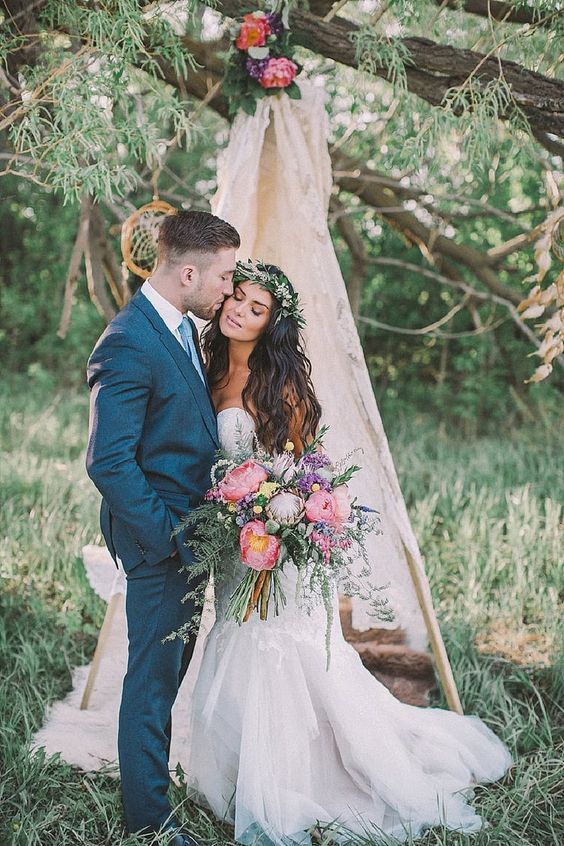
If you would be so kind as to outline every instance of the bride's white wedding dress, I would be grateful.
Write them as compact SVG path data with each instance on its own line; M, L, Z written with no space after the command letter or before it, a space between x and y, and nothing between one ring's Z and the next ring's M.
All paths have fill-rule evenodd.
M263 846L310 843L307 831L316 824L337 821L348 829L361 833L364 827L403 839L437 823L472 833L481 827L481 819L467 803L473 784L498 780L512 763L507 749L478 718L432 708L422 709L401 703L364 668L356 651L343 639L337 613L332 633L330 669L326 671L325 612L322 604L308 613L296 605L294 571L284 574L287 605L280 615L262 623L256 614L241 627L223 616L232 589L244 573L244 566L234 561L232 583L223 584L216 592L217 619L208 637L201 667L194 689L190 755L188 761L189 787L220 817L233 823L238 842ZM241 409L229 408L217 415L221 447L233 451L242 433L252 433L252 418Z

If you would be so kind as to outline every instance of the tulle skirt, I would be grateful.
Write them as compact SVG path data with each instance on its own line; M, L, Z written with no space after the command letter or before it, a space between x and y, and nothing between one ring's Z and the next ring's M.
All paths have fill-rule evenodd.
M336 612L331 637L331 661L326 670L325 613L321 607L308 614L291 605L280 616L263 623L255 616L242 626L218 618L209 636L194 692L188 774L190 791L207 804L217 816L232 823L238 843L283 846L311 843L307 831L316 825L334 823L352 832L378 831L402 841L438 823L467 833L479 830L482 821L469 804L474 784L498 780L512 763L508 750L479 718L432 708L422 709L401 703L364 668L356 651L343 638Z

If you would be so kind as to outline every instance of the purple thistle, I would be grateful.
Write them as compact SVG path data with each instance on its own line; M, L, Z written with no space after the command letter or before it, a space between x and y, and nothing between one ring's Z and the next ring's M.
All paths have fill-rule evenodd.
M310 453L303 457L300 462L300 466L307 471L312 471L330 465L331 461L325 453L316 452Z
M297 486L303 494L311 493L313 484L319 485L319 488L325 490L330 490L331 486L328 480L314 473L306 473L302 478L297 481Z
M258 82L262 76L270 58L258 59L254 59L250 57L247 57L246 62L246 70L250 77Z
M271 34L275 35L279 37L284 33L284 27L281 15L277 13L267 13L266 18L271 30Z

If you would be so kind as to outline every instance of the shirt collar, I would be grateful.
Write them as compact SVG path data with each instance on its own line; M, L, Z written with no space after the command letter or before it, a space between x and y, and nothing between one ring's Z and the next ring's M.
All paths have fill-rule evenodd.
M150 283L150 279L147 279L143 284L140 290L153 306L169 330L175 335L183 319L183 314L173 305L160 294Z

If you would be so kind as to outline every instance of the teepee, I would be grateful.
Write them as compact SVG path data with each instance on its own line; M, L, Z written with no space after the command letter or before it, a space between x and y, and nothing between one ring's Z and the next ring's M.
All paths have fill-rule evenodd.
M330 427L324 443L330 455L342 456L357 448L361 451L354 459L363 467L351 484L352 492L381 515L383 535L374 535L368 549L372 569L371 580L381 585L389 583L388 596L395 615L394 625L403 628L409 646L420 650L429 639L450 708L461 712L460 702L434 612L421 555L410 524L348 300L345 285L328 230L327 215L332 182L323 89L310 83L301 83L302 100L293 100L283 94L258 100L255 116L239 113L232 127L229 142L218 171L218 189L211 206L214 213L233 224L242 236L239 257L256 259L281 266L300 294L307 323L306 342L313 369L313 381L323 409L323 422ZM365 629L380 625L368 611L366 602L353 598L353 627Z

